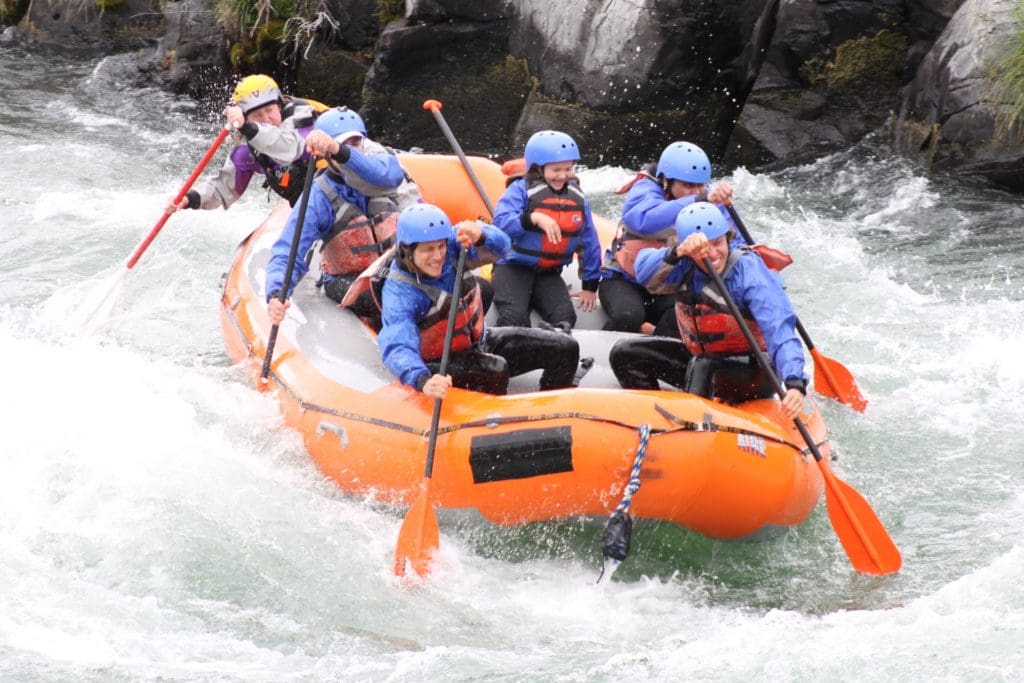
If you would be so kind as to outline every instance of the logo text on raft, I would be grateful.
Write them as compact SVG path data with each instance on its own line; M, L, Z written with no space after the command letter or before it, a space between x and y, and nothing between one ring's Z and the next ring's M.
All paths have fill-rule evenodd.
M737 445L739 449L759 456L765 459L766 455L766 443L763 437L755 435L741 433L737 435Z

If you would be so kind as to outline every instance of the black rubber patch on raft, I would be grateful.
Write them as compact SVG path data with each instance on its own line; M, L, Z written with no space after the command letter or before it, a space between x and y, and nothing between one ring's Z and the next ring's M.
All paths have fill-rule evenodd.
M572 436L570 426L552 428L519 430L500 434L475 436L471 439L470 462L475 484L531 477L573 471L572 458Z

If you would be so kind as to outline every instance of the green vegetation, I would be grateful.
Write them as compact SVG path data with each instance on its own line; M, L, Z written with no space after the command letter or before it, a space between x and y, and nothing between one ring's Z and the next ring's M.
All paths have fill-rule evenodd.
M834 60L810 59L801 66L800 72L809 84L834 89L865 84L884 85L898 85L907 53L907 38L903 35L884 30L871 37L864 37L848 41L837 47Z
M1015 28L1006 45L1006 53L1001 59L989 67L988 74L992 84L990 92L990 103L996 110L996 137L1002 140L1015 143L1024 139L1024 128L1021 124L1024 113L1024 0L1016 5L1013 16Z
M331 0L214 0L220 24L231 34L237 35L238 39L231 47L230 56L232 64L243 70L261 70L289 56L294 57L309 50L317 36L331 38L340 28L340 24L332 17L330 8Z
M404 0L379 0L379 22L382 27L393 21L404 18L405 4Z

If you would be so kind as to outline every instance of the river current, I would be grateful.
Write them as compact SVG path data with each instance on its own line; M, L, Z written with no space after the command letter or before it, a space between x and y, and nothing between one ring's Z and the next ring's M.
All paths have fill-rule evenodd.
M126 57L87 61L0 49L0 237L0 378L0 681L477 681L711 680L1010 681L1024 679L1024 464L1019 429L1024 423L1024 256L1021 197L925 173L889 152L881 135L815 163L773 172L734 171L738 207L754 235L795 257L785 276L790 296L818 348L850 369L870 403L864 415L819 397L839 457L837 473L867 498L904 554L904 568L895 576L871 579L852 572L822 504L800 529L757 543L717 543L666 525L640 525L631 555L611 583L598 586L600 528L569 521L503 530L469 518L442 518L442 555L433 576L415 589L397 584L389 568L402 510L344 496L321 475L268 396L226 357L218 320L218 285L239 240L258 224L272 204L256 186L230 211L187 211L174 216L129 276L107 324L89 333L68 325L76 305L146 234L218 131L218 116L181 97L133 85ZM584 169L581 182L600 212L614 217L626 168Z

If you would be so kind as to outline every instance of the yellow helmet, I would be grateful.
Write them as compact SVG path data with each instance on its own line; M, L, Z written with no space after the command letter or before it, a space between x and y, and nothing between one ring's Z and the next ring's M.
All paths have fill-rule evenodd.
M243 114L247 114L251 111L270 103L282 101L282 95L278 85L271 77L261 74L254 74L246 77L239 81L233 93L232 102L243 109Z

